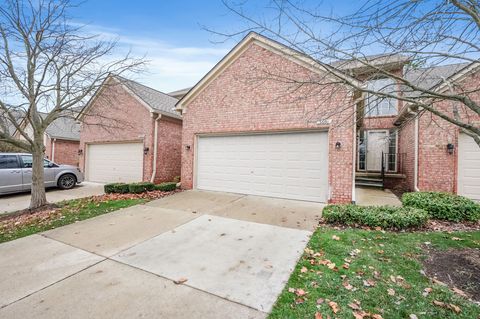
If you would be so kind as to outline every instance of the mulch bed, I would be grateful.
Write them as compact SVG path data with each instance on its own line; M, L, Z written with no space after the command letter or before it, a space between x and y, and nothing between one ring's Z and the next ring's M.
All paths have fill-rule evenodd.
M8 214L2 215L0 218L0 231L19 227L25 225L29 225L35 223L40 224L48 222L62 217L62 208L54 204L49 204L41 208L34 210L27 209ZM177 190L168 192L160 191L153 191L137 194L106 194L94 196L82 199L87 203L92 202L96 203L101 202L116 200L141 199L152 200L159 199L182 191L180 190Z
M471 299L480 303L480 250L471 248L463 249L435 250L427 248L427 252L428 258L423 261L426 275L434 279L434 281L445 284L458 294Z

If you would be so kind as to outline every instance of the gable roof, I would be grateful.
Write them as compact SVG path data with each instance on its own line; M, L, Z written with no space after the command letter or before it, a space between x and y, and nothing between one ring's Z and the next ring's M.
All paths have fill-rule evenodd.
M411 58L405 55L396 53L386 53L384 54L370 55L353 59L342 60L334 61L331 65L336 68L347 71L352 71L357 74L368 72L374 67L378 67L383 69L387 69L397 67L402 67L406 64L411 61Z
M186 88L170 92L167 94L177 99L181 99L192 87L188 87Z
M325 66L309 56L299 51L293 49L279 42L252 31L249 33L225 56L194 86L177 102L177 109L185 111L184 107L226 68L230 65L248 48L250 44L254 43L276 54L278 54L314 72L329 75L329 73L340 72L332 69L327 70ZM341 77L346 78L353 83L360 85L359 81L341 72Z
M77 119L81 120L105 86L108 81L111 80L118 82L127 92L129 94L135 98L145 107L151 112L155 112L170 117L178 119L182 119L182 116L176 111L175 106L178 101L179 100L167 94L132 80L116 75L109 75L103 82L78 115Z
M175 110L175 105L179 100L167 94L142 84L122 77L116 76L120 81L124 85L139 98L154 110L158 111L163 114L172 117L176 118L181 119L181 115Z
M46 129L46 134L51 138L80 141L80 125L74 118L70 117L59 117L52 122Z

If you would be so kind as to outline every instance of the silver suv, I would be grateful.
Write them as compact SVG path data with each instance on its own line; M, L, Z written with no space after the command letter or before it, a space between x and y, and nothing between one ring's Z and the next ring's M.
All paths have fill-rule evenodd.
M23 153L0 153L0 194L5 194L31 190L32 168L32 155ZM46 159L44 159L44 165L45 187L58 187L62 189L72 189L77 183L81 183L84 179L83 175L77 167L69 165L60 165Z

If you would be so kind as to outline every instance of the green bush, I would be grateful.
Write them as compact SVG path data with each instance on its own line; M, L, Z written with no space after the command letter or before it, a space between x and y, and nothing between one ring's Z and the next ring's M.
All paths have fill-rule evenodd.
M476 203L472 200L458 195L448 193L436 192L413 192L403 194L402 201L403 205L407 207L414 207L427 211L432 218L459 222L460 221L476 221L480 219L480 204Z
M155 189L155 184L148 182L142 182L138 183L133 183L128 185L129 187L129 192L132 193L142 193L147 191L151 191Z
M156 190L165 191L172 191L176 189L176 182L167 182L163 183L160 184L154 186Z
M112 183L104 185L104 189L105 193L128 193L129 191L129 185L124 183Z
M348 204L350 205L329 205L325 207L322 214L326 222L333 223L337 223L347 225L362 225L372 227L379 227L387 229L391 228L398 229L404 229L414 227L419 227L425 224L428 220L428 214L426 211L419 209L410 207L372 206L359 206Z

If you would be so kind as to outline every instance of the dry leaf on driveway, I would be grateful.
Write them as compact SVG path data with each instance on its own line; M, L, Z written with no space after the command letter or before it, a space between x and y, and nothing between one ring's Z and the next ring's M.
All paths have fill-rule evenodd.
M180 278L176 280L174 280L174 283L178 285L181 284L185 283L185 282L189 280L186 278L182 278L184 277Z

